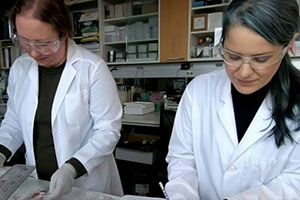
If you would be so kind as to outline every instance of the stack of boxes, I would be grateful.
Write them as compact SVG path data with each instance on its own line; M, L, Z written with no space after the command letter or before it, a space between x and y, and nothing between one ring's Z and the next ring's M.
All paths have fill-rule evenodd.
M127 52L127 60L130 61L154 61L158 59L158 43L156 42L151 42L153 43L143 44L132 44L128 45Z
M115 49L116 53L116 62L126 60L126 61L147 60L158 60L158 43L155 41L158 40L158 16L152 16L145 19L140 19L137 21L126 22L128 23L124 25L115 24L107 22L104 28L105 36L105 44L110 45L109 43L122 42L127 43L126 48L121 48ZM146 1L134 1L122 3L113 4L109 4L105 5L105 19L116 19L124 17L139 15L158 12L158 0L148 0ZM152 38L154 42L144 40L151 40Z
M149 39L157 39L158 37L158 18L156 17L150 17L147 23L140 21L130 24L124 25L126 26L107 25L104 27L105 37L105 41L106 43L113 42L121 42L126 41L126 36L128 41L144 40Z
M141 1L137 1L121 3L113 4L108 4L104 6L105 14L105 19L109 19L126 17L134 15L138 15L152 13L158 12L158 4L157 0L145 0Z

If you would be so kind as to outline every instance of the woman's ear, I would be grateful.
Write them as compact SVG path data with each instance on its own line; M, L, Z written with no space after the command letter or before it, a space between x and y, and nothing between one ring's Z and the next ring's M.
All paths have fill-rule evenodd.
M293 44L295 40L296 41L299 37L299 32L297 32L296 34L295 32L293 39L292 38L292 42Z
M292 54L295 55L296 55L296 49L295 44L296 46L295 42L299 37L299 33L297 33L299 32L295 33L293 38L290 42L290 47L289 48Z

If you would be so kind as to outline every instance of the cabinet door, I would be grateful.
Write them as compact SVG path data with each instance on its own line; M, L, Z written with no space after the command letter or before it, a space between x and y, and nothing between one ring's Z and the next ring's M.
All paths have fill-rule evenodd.
M188 43L188 22L189 4L189 0L161 0L160 26L160 50L161 50L160 54L161 62L176 62L187 61Z

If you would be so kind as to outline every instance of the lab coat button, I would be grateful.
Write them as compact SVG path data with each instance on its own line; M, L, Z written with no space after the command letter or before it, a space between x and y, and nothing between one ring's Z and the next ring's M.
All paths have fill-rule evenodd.
M231 165L228 170L228 171L232 172L236 170L236 167L233 165Z

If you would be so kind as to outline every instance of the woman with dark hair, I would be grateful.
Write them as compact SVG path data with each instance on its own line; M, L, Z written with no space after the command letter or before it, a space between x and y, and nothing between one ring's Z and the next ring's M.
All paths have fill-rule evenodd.
M68 11L63 0L17 0L11 14L11 21L15 28L14 42L26 52L18 58L11 67L7 92L9 97L6 114L0 129L0 166L14 154L20 145L24 142L26 149L26 164L36 166L36 174L38 178L50 181L49 193L43 199L60 199L65 194L69 193L73 185L78 187L121 196L123 193L116 164L112 153L120 136L122 109L114 80L105 62L98 56L80 47L70 38L72 29Z
M166 186L166 190L172 200L223 199L300 199L300 193L300 99L300 73L292 64L287 52L290 46L298 36L299 7L296 0L233 0L224 16L223 29L220 47L220 52L225 64L225 69L196 77L187 87L181 100L176 116L167 156L169 181Z

